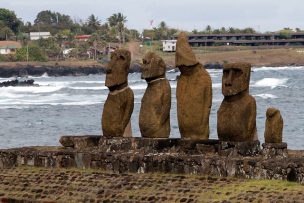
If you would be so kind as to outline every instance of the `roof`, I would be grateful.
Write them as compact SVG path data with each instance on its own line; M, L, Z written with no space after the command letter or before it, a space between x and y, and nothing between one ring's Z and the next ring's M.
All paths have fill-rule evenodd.
M51 35L50 32L30 32L30 36L38 36L36 35L41 36L50 36Z
M92 37L91 35L78 35L74 37L76 38L74 39L88 39Z
M21 43L16 41L0 41L0 48L21 48Z

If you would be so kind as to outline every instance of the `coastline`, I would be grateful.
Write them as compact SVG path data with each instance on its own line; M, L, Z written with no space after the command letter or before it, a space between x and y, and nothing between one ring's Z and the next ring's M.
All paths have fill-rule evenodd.
M221 69L223 63L240 62L246 62L251 63L253 67L272 67L295 66L304 66L304 53L298 50L301 48L283 48L281 49L251 50L245 50L217 52L204 52L200 49L195 50L197 58L207 69ZM106 65L92 60L85 60L81 61L59 61L37 62L0 62L0 77L6 78L31 75L32 76L40 76L46 73L50 76L72 76L96 74L102 74L106 72ZM174 69L175 63L175 53L165 53L158 51L155 52L162 57L166 63L168 70ZM131 63L130 72L140 72L140 63L143 52L142 54L136 55Z

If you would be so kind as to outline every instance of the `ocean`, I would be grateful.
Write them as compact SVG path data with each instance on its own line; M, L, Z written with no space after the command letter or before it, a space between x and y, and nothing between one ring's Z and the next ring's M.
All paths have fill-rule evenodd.
M0 149L27 146L53 146L59 145L59 138L63 135L101 135L101 117L103 106L108 94L108 90L104 85L105 75L74 76L58 77L50 77L44 75L40 77L27 77L34 79L38 87L4 87L0 88ZM250 85L250 94L256 98L257 106L257 124L259 141L264 142L265 114L268 107L274 107L280 109L284 121L283 140L288 143L289 149L304 149L304 108L301 107L304 103L304 67L263 67L252 69ZM217 139L216 125L217 115L217 111L223 99L221 92L221 84L222 70L218 70L208 69L212 79L213 97L210 118L210 138ZM139 137L140 133L138 123L139 111L141 103L141 99L147 86L145 81L140 79L140 73L129 74L129 85L134 92L135 98L134 110L132 116L132 127L133 135ZM177 120L175 91L176 93L176 77L180 74L179 72L169 71L167 77L170 81L172 92L171 123L171 137L180 137ZM10 80L15 78L0 78L0 82Z

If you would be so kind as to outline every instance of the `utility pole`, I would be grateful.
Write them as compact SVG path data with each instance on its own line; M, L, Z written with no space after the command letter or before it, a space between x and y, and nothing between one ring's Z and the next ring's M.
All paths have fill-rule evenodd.
M29 55L28 42L27 43L27 53L26 58L27 56L27 62L29 59Z

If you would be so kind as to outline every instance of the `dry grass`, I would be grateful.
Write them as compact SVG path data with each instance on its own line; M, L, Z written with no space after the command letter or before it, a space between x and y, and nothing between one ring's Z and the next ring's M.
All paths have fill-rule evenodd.
M121 201L128 200L132 202L221 202L225 200L232 202L271 202L284 201L304 202L304 186L296 183L292 183L284 181L264 180L250 180L231 178L212 177L193 175L165 174L160 173L156 174L115 174L103 171L91 169L86 170L76 169L51 169L32 167L20 167L13 169L8 169L0 171L0 198L10 198L14 199L65 202L106 201Z

